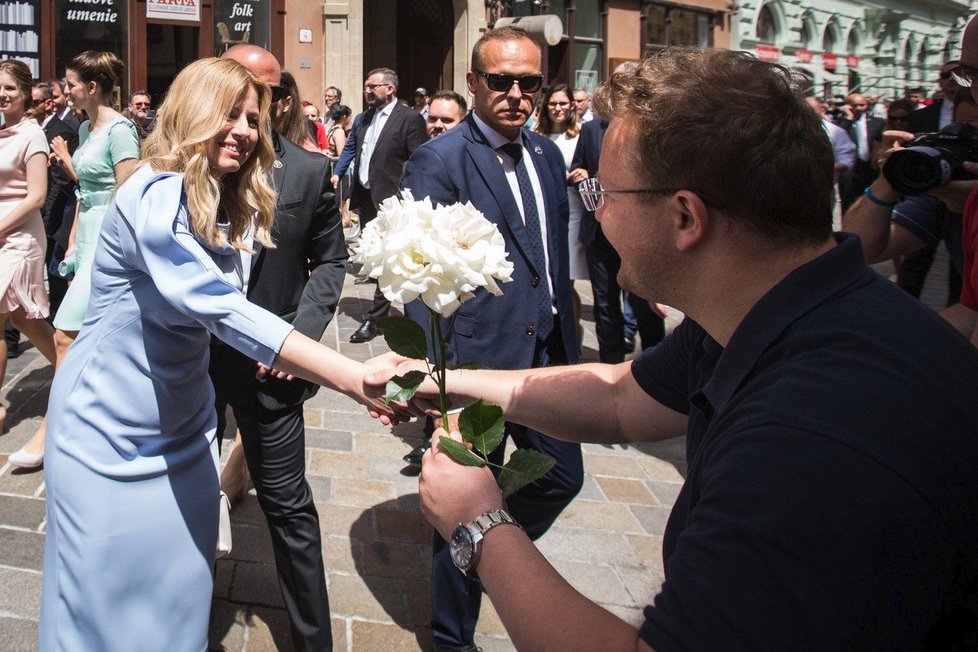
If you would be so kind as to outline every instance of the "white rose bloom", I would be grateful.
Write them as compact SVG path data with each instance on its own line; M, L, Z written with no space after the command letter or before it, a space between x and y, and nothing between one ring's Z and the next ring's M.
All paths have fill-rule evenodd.
M444 317L449 317L481 287L497 296L502 294L497 282L510 282L513 266L508 260L503 238L496 227L469 203L434 208L428 198L415 202L410 192L405 190L401 199L390 197L380 204L377 217L364 227L359 243L354 252L353 261L362 264L364 274L377 279L380 290L389 300L407 303L420 297L424 304Z

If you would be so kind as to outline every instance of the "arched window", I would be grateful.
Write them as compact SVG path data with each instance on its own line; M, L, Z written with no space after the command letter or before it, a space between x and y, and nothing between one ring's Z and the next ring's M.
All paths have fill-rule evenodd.
M756 28L756 37L758 41L769 43L775 43L777 34L777 30L776 19L772 10L768 5L765 5L759 10Z
M846 50L848 54L857 54L861 43L860 27L858 23L854 23L848 33Z
M839 42L838 27L835 19L830 19L826 25L823 35L822 50L827 53L832 53L836 51Z
M802 48L807 49L813 49L816 45L816 28L814 20L810 13L802 17L802 26L800 36L800 43Z

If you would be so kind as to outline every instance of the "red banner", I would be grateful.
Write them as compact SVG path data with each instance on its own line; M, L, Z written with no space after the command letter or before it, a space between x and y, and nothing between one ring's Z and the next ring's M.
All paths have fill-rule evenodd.
M849 68L859 68L860 59L857 55L847 55L845 61L846 59L846 66Z
M757 45L755 49L757 58L762 61L775 62L780 59L780 49L776 47L767 45Z
M825 70L830 71L834 71L836 68L838 59L837 55L830 53L823 53L822 57Z
M804 63L811 63L813 59L813 54L811 50L796 50L795 54L799 62Z

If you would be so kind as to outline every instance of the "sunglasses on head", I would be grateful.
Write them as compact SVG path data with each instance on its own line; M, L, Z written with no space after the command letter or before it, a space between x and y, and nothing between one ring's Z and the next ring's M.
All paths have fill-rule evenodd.
M539 91L543 82L543 75L524 75L520 76L505 74L491 73L475 70L475 73L485 78L487 85L489 89L498 92L508 92L512 87L514 83L518 84L521 91L527 93L533 93Z
M277 102L286 98L289 94L288 90L283 87L279 85L270 85L271 93L271 99L273 102Z

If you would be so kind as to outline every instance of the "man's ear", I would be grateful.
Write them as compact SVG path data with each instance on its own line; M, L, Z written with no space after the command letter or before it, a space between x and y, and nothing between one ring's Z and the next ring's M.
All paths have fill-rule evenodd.
M677 213L675 218L677 223L676 240L676 247L681 251L686 251L693 248L705 238L711 226L711 218L708 207L696 193L686 190L680 190L673 197L674 206Z
M474 72L470 70L471 71L466 72L466 82L467 88L470 94L474 95L476 87L477 82L477 78Z

